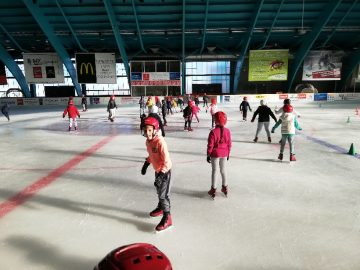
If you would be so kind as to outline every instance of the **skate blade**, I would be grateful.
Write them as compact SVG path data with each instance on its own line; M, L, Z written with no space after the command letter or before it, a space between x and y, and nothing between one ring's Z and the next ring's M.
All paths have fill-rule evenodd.
M165 229L159 231L155 229L155 234L159 234L165 231L171 230L174 226L175 225L172 225L170 226Z

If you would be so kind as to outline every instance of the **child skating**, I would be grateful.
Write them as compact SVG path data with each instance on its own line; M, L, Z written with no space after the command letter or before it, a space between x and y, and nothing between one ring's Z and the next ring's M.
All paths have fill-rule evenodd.
M85 95L83 93L82 97L81 102L83 108L83 112L87 111L88 110L87 107L87 99Z
M258 119L258 123L255 137L253 141L256 143L258 140L258 135L264 125L268 138L268 142L271 143L271 137L269 128L270 122L270 116L272 117L276 124L277 120L274 114L271 110L267 105L267 104L264 100L260 100L260 105L254 113L251 122L255 122L254 121L257 115L259 115Z
M116 114L117 105L116 104L115 97L113 94L110 98L109 103L108 101L107 112L109 113L108 118L111 122L115 122L114 121Z
M302 130L298 123L296 116L293 112L293 108L292 106L287 104L288 105L284 105L283 110L283 114L281 115L279 120L272 129L271 132L274 133L276 128L281 124L281 131L282 137L281 142L280 153L278 157L278 159L282 161L283 159L283 155L286 142L286 140L288 141L290 150L290 161L296 161L295 153L294 148L295 133L295 129Z
M212 180L211 188L208 192L212 199L215 199L217 185L216 176L217 168L220 167L220 171L222 179L222 186L221 191L226 197L228 194L228 188L226 176L226 160L230 160L229 159L232 143L231 137L231 133L229 129L225 127L227 121L227 117L225 113L219 110L214 116L216 125L214 129L210 131L208 138L207 151L207 162L211 163L212 167L211 182Z
M192 127L191 129L192 115L192 110L191 105L193 101L190 100L188 103L188 105L183 111L183 117L185 121L184 127L184 131L193 131Z
M79 117L80 119L80 114L78 110L74 105L73 99L68 101L68 105L65 109L63 113L63 119L68 113L69 120L69 124L68 131L71 131L72 126L74 123L74 129L77 130L77 121L76 117Z
M215 121L214 116L215 114L218 110L217 106L217 102L216 98L212 98L211 100L211 104L207 107L206 111L206 113L208 109L212 118L211 130L212 129L214 128Z
M144 123L144 135L146 138L146 145L148 156L145 161L141 170L141 174L145 175L148 167L151 163L155 171L155 180L154 185L156 189L158 197L158 206L148 214L152 217L162 216L160 223L155 227L156 231L162 231L172 226L172 220L170 212L170 200L169 198L171 182L171 170L172 164L166 143L163 137L158 134L159 124L155 118L151 117L146 117Z
M191 101L190 106L191 104L192 114L192 118L196 117L194 118L196 118L198 123L199 123L198 112L199 114L200 109L198 105L195 105L197 104L193 101Z
M245 121L247 121L247 112L249 108L250 112L252 112L252 110L248 101L247 102L247 97L244 97L242 102L241 103L239 107L240 112L242 112L244 122Z

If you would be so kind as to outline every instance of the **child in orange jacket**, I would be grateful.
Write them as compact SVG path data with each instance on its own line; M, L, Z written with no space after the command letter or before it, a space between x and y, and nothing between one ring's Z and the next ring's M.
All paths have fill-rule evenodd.
M159 130L159 121L153 117L147 117L144 121L144 136L147 138L146 143L147 151L149 155L146 159L141 170L141 174L145 175L148 167L151 163L155 171L155 180L154 184L157 191L159 201L157 207L149 213L151 217L156 217L162 215L162 218L160 222L156 227L156 231L161 231L166 229L172 225L172 220L170 212L170 204L169 195L171 183L171 170L172 164L165 140L158 132Z

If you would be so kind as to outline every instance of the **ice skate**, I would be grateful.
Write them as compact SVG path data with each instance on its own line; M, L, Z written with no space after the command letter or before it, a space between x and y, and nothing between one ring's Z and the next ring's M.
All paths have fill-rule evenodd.
M77 131L77 127L74 127L75 131Z
M283 159L283 154L281 152L278 157L278 158L281 162Z
M188 131L188 128L186 127L184 127L184 131Z
M171 214L169 213L164 213L164 214L160 222L156 227L157 228L155 228L157 232L163 231L163 230L167 229L172 226L172 221Z
M296 159L295 154L290 154L290 161L296 161Z
M189 132L192 132L193 130L190 126L188 129Z
M226 186L222 185L221 193L222 192L227 198L228 196L227 197L228 194L228 186Z
M258 137L255 137L253 141L256 143L258 141Z
M156 217L162 215L163 215L163 210L158 207L156 208L148 214L152 217Z
M268 142L271 143L272 141L271 142L271 137L268 137Z
M71 127L68 127L68 131L70 132L71 131Z
M212 187L211 188L208 192L209 196L214 200L216 192L216 189Z

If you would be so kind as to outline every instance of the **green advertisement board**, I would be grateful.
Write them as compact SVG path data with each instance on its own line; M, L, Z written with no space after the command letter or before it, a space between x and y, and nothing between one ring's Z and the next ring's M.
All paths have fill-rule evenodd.
M288 65L288 49L282 49L280 50L250 50L249 55L249 72L248 81L287 81Z

